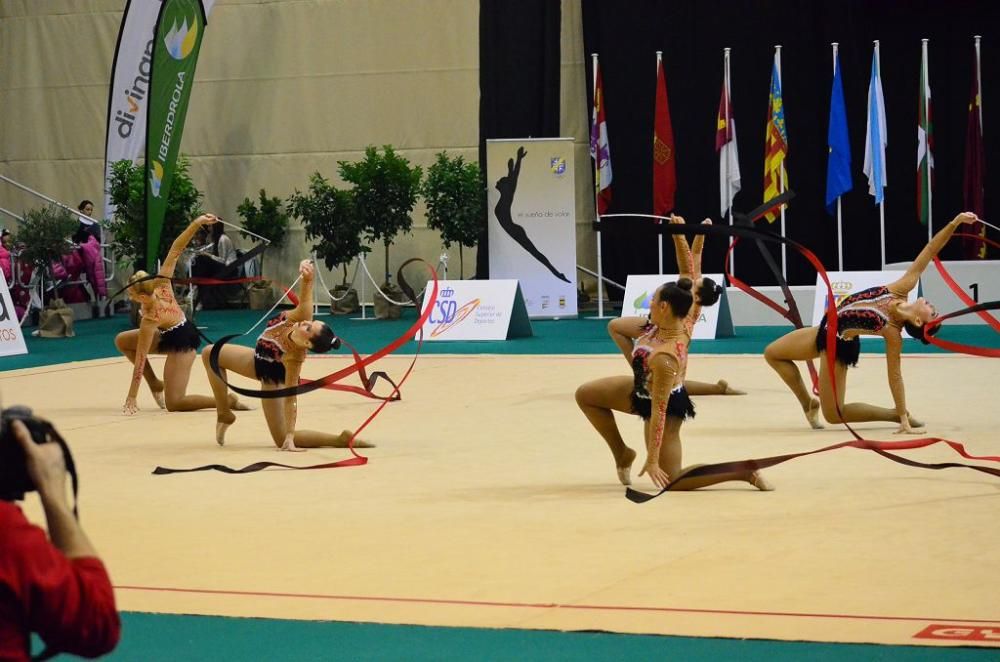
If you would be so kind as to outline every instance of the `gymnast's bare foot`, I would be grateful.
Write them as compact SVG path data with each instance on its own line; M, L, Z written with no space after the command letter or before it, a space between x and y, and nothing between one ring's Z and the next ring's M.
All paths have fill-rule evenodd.
M340 448L346 448L349 446L351 438L354 436L354 432L347 430L343 430L334 446ZM359 439L355 439L353 446L356 448L374 448L375 444Z
M161 409L166 409L165 396L164 389L158 390L151 390L152 395L157 405Z
M236 418L230 411L227 416L219 414L217 418L216 429L216 441L219 446L224 446L225 442L225 435L228 428L235 422Z
M616 459L616 470L619 481L624 485L628 486L632 484L630 473L632 465L636 456L636 452L627 446L621 459Z
M230 393L228 396L230 408L236 411L248 411L252 409L250 406L244 403L237 398L236 394Z
M816 398L812 398L807 409L804 409L804 413L809 423L813 429L824 429L825 426L821 423L819 418L820 412L820 401Z
M741 390L731 387L725 379L720 379L717 383L722 395L744 395L747 393L745 391Z
M761 475L759 471L753 471L748 480L749 483L761 491L772 491L775 489L773 485Z

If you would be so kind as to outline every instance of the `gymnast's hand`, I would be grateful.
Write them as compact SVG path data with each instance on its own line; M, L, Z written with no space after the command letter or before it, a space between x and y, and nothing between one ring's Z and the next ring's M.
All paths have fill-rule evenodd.
M523 159L526 155L526 151L525 150L522 145L522 147L519 147L517 153L517 157L519 161Z
M656 461L648 461L638 475L648 474L650 478L657 487L664 490L670 483L668 474L661 469Z
M130 416L137 412L139 409L136 398L132 397L128 397L125 402L122 409L125 416Z
M219 219L213 214L204 214L200 216L194 221L200 226L204 226L209 225L216 223Z
M312 281L314 277L314 267L312 261L308 259L301 261L299 268L299 272L302 276L304 281Z
M895 432L894 434L925 434L925 429L921 428L915 428L911 426L907 416Z
M671 214L669 222L672 224L684 224L685 220L682 216Z

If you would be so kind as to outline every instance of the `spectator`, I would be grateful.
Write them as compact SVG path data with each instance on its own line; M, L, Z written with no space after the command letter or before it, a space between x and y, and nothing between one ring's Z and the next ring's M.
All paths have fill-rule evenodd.
M192 263L192 275L197 278L228 279L236 278L238 274L228 267L238 258L232 240L224 233L224 227L222 223L217 223L208 227L210 234L211 249L201 254L197 255ZM225 308L228 298L234 295L239 289L239 285L199 285L196 304L206 308Z
M101 239L101 227L96 223L88 223L81 219L78 231L73 237L74 242L80 244L86 243L85 238L81 236L83 233L94 237L100 245ZM79 204L77 209L83 214L94 219L94 206L92 201L84 199Z
M66 495L66 464L61 446L56 443L35 443L27 427L20 420L6 421L0 441L6 448L0 450L5 465L0 472L7 484L0 486L0 641L0 660L30 660L30 633L37 633L50 651L61 651L94 658L109 652L117 645L120 634L120 622L109 577L103 564L70 508ZM37 490L45 511L49 540L44 530L29 523L14 500L23 498L17 477L25 474ZM24 452L21 460L11 449L16 445Z
M12 257L10 252L13 246L13 236L5 227L0 234L0 269L9 288L13 288Z

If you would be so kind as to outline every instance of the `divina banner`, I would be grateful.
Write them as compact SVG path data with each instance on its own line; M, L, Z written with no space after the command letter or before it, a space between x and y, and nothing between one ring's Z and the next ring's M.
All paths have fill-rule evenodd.
M109 90L105 158L105 176L103 218L107 219L113 217L114 209L110 199L110 181L112 165L119 160L138 161L144 148L146 136L146 118L155 30L162 0L128 0L124 9L113 61ZM209 15L215 0L203 0L205 16Z
M147 109L146 164L146 268L152 274L155 270L163 222L180 146L185 116L188 106L206 21L204 9L201 0L164 0L157 20L152 55L149 100Z

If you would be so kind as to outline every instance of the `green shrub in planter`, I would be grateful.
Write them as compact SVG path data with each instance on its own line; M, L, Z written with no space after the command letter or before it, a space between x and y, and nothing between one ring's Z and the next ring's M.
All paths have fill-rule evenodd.
M446 152L439 152L435 162L429 169L421 190L427 206L427 227L440 231L444 247L449 249L452 243L458 243L460 262L460 278L464 278L464 262L463 247L474 247L486 226L484 213L485 205L485 185L478 165L473 162L465 162L461 155L451 159Z

